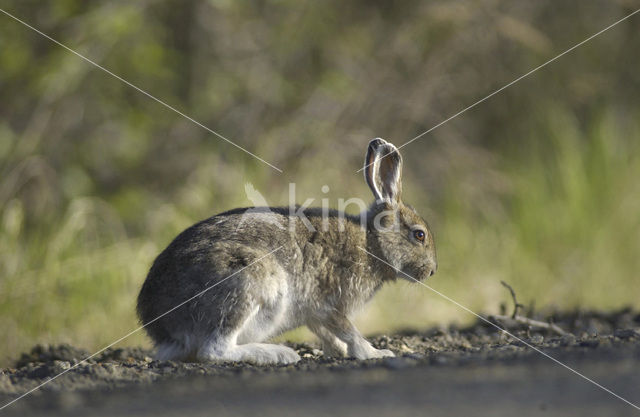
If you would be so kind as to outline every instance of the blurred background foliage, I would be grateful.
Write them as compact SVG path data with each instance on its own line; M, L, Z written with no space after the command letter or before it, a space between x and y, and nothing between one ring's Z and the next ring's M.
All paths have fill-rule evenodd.
M0 18L0 363L35 343L69 342L90 349L99 348L138 326L134 310L138 290L154 257L184 228L219 211L249 204L243 186L249 181L273 204L287 204L288 182L296 182L298 201L358 197L369 199L370 193L359 173L367 140L378 135L400 145L639 7L637 0L574 1L562 0L470 0L321 2L282 0L240 2L204 0L113 2L70 0L51 2L5 1L1 7L284 170L282 175L6 16ZM477 312L495 312L507 296L499 280L510 282L522 301L547 309L638 307L640 255L640 16L635 16L404 148L404 197L429 220L437 236L440 270L428 284ZM399 282L384 289L357 319L365 333L472 320L468 314L422 287ZM123 343L149 344L140 332ZM320 191L324 184L331 186L327 196Z

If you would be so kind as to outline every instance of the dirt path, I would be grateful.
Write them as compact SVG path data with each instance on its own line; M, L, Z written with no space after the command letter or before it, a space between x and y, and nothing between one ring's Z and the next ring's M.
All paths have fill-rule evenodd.
M74 369L3 411L6 415L82 415L93 416L126 414L162 416L179 415L263 415L267 416L310 415L486 415L640 415L640 411L491 327L479 324L469 328L412 332L374 339L376 346L390 348L398 354L397 358L372 361L336 360L324 358L319 350L307 345L294 345L303 358L299 364L282 367L257 367L245 364L207 364L152 361L147 351L135 348L109 350ZM575 313L556 315L555 322L571 333L563 336L523 329L512 329L519 337L632 402L640 404L640 316L632 310L613 313ZM86 352L66 346L37 347L18 361L14 369L0 371L0 398L2 404L62 371L86 356Z

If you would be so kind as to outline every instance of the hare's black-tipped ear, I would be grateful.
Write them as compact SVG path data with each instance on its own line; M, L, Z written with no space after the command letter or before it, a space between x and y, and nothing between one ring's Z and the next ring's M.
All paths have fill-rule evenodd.
M386 144L386 141L380 138L377 138L370 141L368 147L367 152L365 157L364 168L364 174L365 180L368 185L372 191L377 202L378 201L382 200L382 196L377 186L375 179L376 166L377 158L377 151L380 146Z
M370 141L365 159L365 164L364 173L366 181L373 193L376 200L385 202L394 205L400 202L402 187L401 181L402 161L401 155L393 144L387 142L380 138L377 138Z

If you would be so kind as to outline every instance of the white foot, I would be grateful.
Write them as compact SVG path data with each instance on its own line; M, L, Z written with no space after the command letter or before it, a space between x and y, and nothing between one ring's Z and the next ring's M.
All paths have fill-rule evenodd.
M370 356L366 359L380 358L389 357L395 357L395 355L391 350L385 349L374 349Z
M387 349L376 349L365 340L361 338L360 343L356 343L349 347L348 355L351 357L362 360L389 357L395 357L395 354L391 351Z
M272 344L254 343L238 345L230 347L223 352L209 351L200 352L198 356L200 359L208 361L245 361L260 365L275 364L288 364L298 362L300 359L299 355L291 348L285 346Z

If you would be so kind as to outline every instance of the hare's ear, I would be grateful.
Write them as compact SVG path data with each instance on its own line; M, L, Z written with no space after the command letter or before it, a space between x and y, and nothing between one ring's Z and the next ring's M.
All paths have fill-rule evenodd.
M394 205L400 202L400 198L402 189L401 179L402 159L400 154L396 147L380 138L377 138L370 141L365 159L364 175L366 181L373 193L376 201L382 201Z

